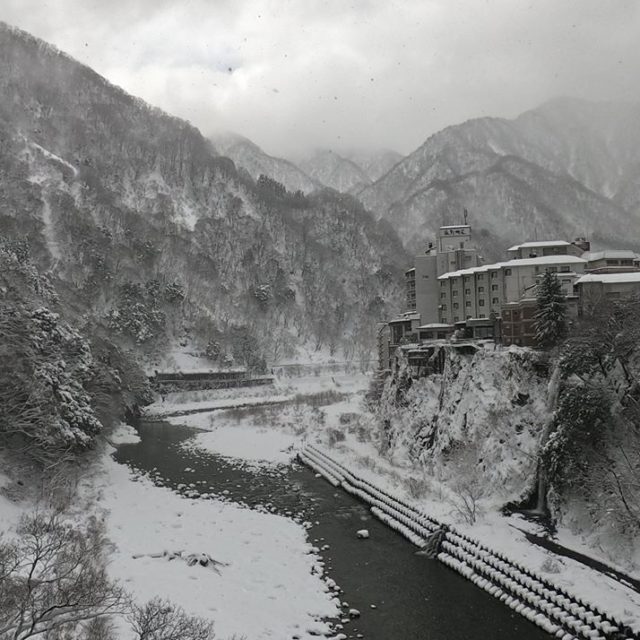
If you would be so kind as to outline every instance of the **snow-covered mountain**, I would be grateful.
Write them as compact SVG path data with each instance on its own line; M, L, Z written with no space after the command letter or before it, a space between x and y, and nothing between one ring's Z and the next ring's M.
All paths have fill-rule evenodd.
M294 192L299 190L306 194L324 186L319 182L314 180L296 165L287 160L269 155L257 145L245 137L232 133L226 133L211 137L211 141L219 154L231 158L238 167L246 170L255 181L260 175L264 175L283 184L287 190Z
M306 157L298 161L298 165L309 175L319 182L340 192L358 191L372 182L364 170L352 161L347 159L335 152L327 149L317 149Z
M258 183L223 156L192 125L168 115L115 87L90 69L26 33L0 24L0 239L25 242L38 267L49 269L59 289L64 309L85 322L88 317L128 347L160 350L170 342L214 344L213 352L252 364L262 359L277 360L301 345L332 351L342 346L351 354L362 355L373 348L372 332L376 321L392 314L402 295L400 284L406 253L387 222L378 222L353 198L326 191L307 196L287 191L280 183L269 179Z
M354 149L341 151L342 156L359 166L365 173L371 182L374 182L393 168L404 156L396 151L382 148L383 149Z
M325 185L342 192L357 193L387 172L403 157L399 154L390 150L355 150L338 152L327 149L317 149L296 162L309 176Z
M466 208L487 254L495 256L496 249L525 238L561 236L565 237L586 236L602 245L638 245L637 232L640 219L640 105L591 103L572 99L557 99L514 119L482 118L447 128L435 134L372 185L360 191L357 195L368 208L391 220L403 238L417 248L442 224L460 221Z

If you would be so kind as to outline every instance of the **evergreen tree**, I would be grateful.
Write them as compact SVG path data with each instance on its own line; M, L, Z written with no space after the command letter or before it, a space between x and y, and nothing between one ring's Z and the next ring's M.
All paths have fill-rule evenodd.
M537 310L534 323L536 342L540 348L546 349L554 347L564 336L566 328L566 305L560 282L554 273L546 271L537 287Z

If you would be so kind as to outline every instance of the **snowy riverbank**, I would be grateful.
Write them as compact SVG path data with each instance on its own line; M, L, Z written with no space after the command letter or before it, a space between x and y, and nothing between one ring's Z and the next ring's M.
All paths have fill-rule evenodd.
M316 409L283 407L275 408L266 413L248 411L245 415L235 416L226 412L214 415L202 414L170 419L177 424L185 424L207 431L195 436L188 445L254 464L274 465L283 464L304 441L316 442L330 449L333 455L371 480L411 500L438 519L454 524L458 529L492 547L498 549L573 593L604 608L633 627L640 628L640 594L615 579L568 557L562 556L534 544L527 539L527 533L541 534L541 527L519 516L505 517L500 511L500 492L479 497L477 518L474 524L469 524L460 510L461 497L448 481L426 476L423 469L398 456L389 460L381 456L371 436L373 417L364 411L361 394L353 393L336 402ZM585 555L595 557L593 550L569 531L560 529L555 540ZM619 566L621 572L632 573L632 568Z
M126 467L115 462L110 455L105 455L97 475L85 483L83 494L94 497L106 520L107 532L115 547L110 569L111 575L121 580L139 602L143 602L157 595L172 600L188 612L214 620L217 637L225 640L234 636L255 639L309 638L329 632L329 625L321 622L322 618L334 616L338 609L318 571L317 559L306 539L306 527L288 518L259 512L216 500L190 500L166 488L155 486L149 479L136 476ZM223 564L214 569L198 565L190 566L178 559L170 560L162 554L166 551L208 555Z

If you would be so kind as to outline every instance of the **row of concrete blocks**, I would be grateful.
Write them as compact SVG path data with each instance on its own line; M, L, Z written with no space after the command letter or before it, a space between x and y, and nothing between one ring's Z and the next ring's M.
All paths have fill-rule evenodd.
M370 505L373 514L417 546L424 546L426 538L439 529L446 529L437 558L554 636L563 640L578 638L609 640L636 640L638 636L611 617L510 559L422 512L403 498L392 494L359 477L315 446L307 445L299 455L301 460L336 486L341 486L348 492Z

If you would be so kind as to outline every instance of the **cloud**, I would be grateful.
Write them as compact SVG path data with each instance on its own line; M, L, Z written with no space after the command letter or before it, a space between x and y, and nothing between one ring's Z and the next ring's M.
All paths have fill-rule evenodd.
M58 46L130 92L198 126L206 134L221 130L234 130L254 140L272 154L294 154L308 147L386 146L408 153L439 128L473 117L487 115L511 117L559 94L593 99L638 100L640 89L634 81L640 70L640 52L636 42L640 19L638 3L634 0L605 3L598 0L336 0L259 0L240 2L232 0L139 0L135 2L90 0L5 0L0 17Z

